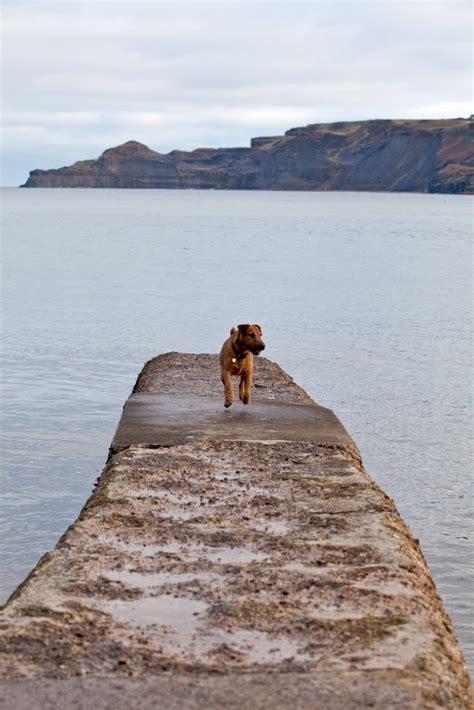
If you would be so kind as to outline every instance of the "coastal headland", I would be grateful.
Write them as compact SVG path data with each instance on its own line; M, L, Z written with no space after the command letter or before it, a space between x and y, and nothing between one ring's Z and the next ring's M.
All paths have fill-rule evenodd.
M389 497L374 484L364 468L356 445L333 412L318 405L276 364L260 357L256 362L254 401L248 408L238 402L225 411L216 355L167 353L146 363L127 402L111 445L109 461L78 518L9 599L0 616L0 707L5 708L108 707L127 708L278 708L336 710L356 708L472 708L468 673L451 625L420 550Z
M415 192L459 194L474 194L474 120L458 118L439 120L378 120L316 124L290 129L283 135L253 138L249 147L227 148L199 148L190 152L178 150L165 154L157 152L136 141L129 141L119 146L105 150L99 158L79 161L70 166L56 169L33 169L23 187L199 189L328 191L332 190Z

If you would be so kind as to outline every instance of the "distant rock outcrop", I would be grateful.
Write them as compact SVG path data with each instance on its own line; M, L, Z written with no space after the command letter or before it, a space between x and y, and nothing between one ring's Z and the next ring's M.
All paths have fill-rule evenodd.
M289 130L282 136L253 138L249 148L203 148L188 152L176 150L163 155L134 140L107 150L96 160L79 161L68 167L48 170L33 170L23 187L151 188L196 189L331 190L374 191L396 191L474 194L474 124L472 120L459 118L442 120L379 120L310 125Z

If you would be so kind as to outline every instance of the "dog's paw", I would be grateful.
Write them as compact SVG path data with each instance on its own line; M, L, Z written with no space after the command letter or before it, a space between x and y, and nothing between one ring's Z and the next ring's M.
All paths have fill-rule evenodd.
M241 399L241 400L244 405L248 405L250 402L250 397L248 395L244 395Z
M227 408L228 408L232 405L232 401L225 401L224 403L224 407Z

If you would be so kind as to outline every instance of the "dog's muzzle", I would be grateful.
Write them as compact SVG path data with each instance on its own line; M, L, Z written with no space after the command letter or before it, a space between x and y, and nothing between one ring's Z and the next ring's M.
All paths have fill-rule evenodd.
M252 353L257 356L265 349L265 344L263 343L259 344L261 345L256 346L252 349Z

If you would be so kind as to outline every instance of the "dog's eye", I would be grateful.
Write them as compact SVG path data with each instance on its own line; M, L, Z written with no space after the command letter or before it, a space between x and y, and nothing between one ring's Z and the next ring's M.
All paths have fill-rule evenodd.
M251 336L249 337L255 338L255 334L253 333L248 334Z

